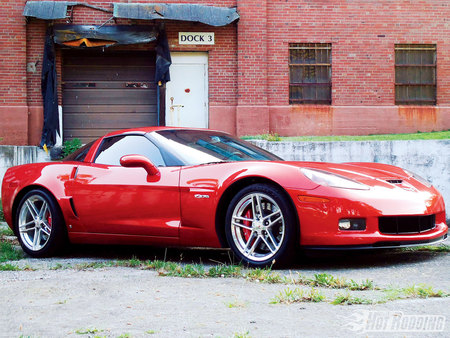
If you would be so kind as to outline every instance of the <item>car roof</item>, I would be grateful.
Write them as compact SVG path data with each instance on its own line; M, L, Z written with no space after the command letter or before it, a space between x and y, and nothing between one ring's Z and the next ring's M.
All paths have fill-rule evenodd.
M148 127L132 128L128 129L124 129L111 132L105 135L104 137L108 137L126 134L144 134L156 131L169 130L194 130L205 131L209 130L210 131L214 131L214 130L202 128L190 128L180 127L154 126L150 126Z

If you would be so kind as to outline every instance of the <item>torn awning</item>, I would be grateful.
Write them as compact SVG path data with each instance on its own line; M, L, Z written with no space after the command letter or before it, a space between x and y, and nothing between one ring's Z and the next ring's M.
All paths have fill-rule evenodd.
M98 10L105 12L112 12L109 10L105 9L85 3L81 2L57 1L27 1L23 12L23 16L28 17L33 17L46 20L63 19L70 17L69 13L73 6L82 6Z
M62 25L54 25L54 39L55 43L73 47L97 47L102 46L107 47L115 45L135 44L146 43L156 40L158 33L151 26L137 25L132 26L122 25L107 26L81 25Z
M147 20L174 20L199 22L213 26L223 26L231 23L240 18L235 8L208 6L193 4L166 4L162 3L146 4L120 3L114 3L113 16L117 18L123 18Z
M114 3L113 18L121 18L147 20L172 20L198 22L213 26L223 26L231 23L239 19L239 15L235 8L213 6L209 6L194 4L183 4L173 3L169 4L163 3L142 4L126 3ZM64 19L70 17L74 6L83 6L106 12L112 12L109 10L81 2L61 1L27 1L23 12L23 16L47 20Z

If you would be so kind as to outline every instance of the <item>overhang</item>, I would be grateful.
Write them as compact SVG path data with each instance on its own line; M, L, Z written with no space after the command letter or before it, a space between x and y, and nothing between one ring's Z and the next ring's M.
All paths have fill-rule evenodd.
M163 3L153 4L114 3L113 16L117 18L124 18L146 20L173 20L198 22L213 26L223 26L231 23L240 18L235 8L208 6L193 4L165 4Z
M23 12L23 16L28 17L34 17L40 19L49 20L64 19L69 18L71 13L71 9L75 6L82 6L86 7L91 8L105 12L112 12L112 11L88 4L80 2L58 1L27 1Z
M120 18L144 20L170 20L198 22L213 26L223 26L231 23L239 19L239 15L235 8L199 5L197 4L183 4L173 3L169 4L161 3L142 4L128 3L113 3L113 11L84 3L80 2L58 1L27 1L23 13L24 16L47 20L65 19L71 17L74 6L83 6L106 12L112 12L114 18Z

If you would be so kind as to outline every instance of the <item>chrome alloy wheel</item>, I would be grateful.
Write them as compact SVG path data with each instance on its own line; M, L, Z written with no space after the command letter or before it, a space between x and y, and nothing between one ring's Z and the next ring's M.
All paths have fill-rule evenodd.
M36 194L28 197L22 204L18 217L18 226L20 237L24 245L29 249L33 251L38 251L45 247L49 240L52 230L52 215L47 201L41 196Z
M266 194L259 192L253 192L241 197L233 211L231 223L231 233L234 243L241 254L249 260L261 262L271 259L280 249L284 240L286 230L283 214L278 205L271 197Z

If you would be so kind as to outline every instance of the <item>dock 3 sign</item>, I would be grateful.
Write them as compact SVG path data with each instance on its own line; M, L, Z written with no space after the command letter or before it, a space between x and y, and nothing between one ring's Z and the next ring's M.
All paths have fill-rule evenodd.
M214 33L215 32L179 32L179 44L182 45L213 45L215 44Z

